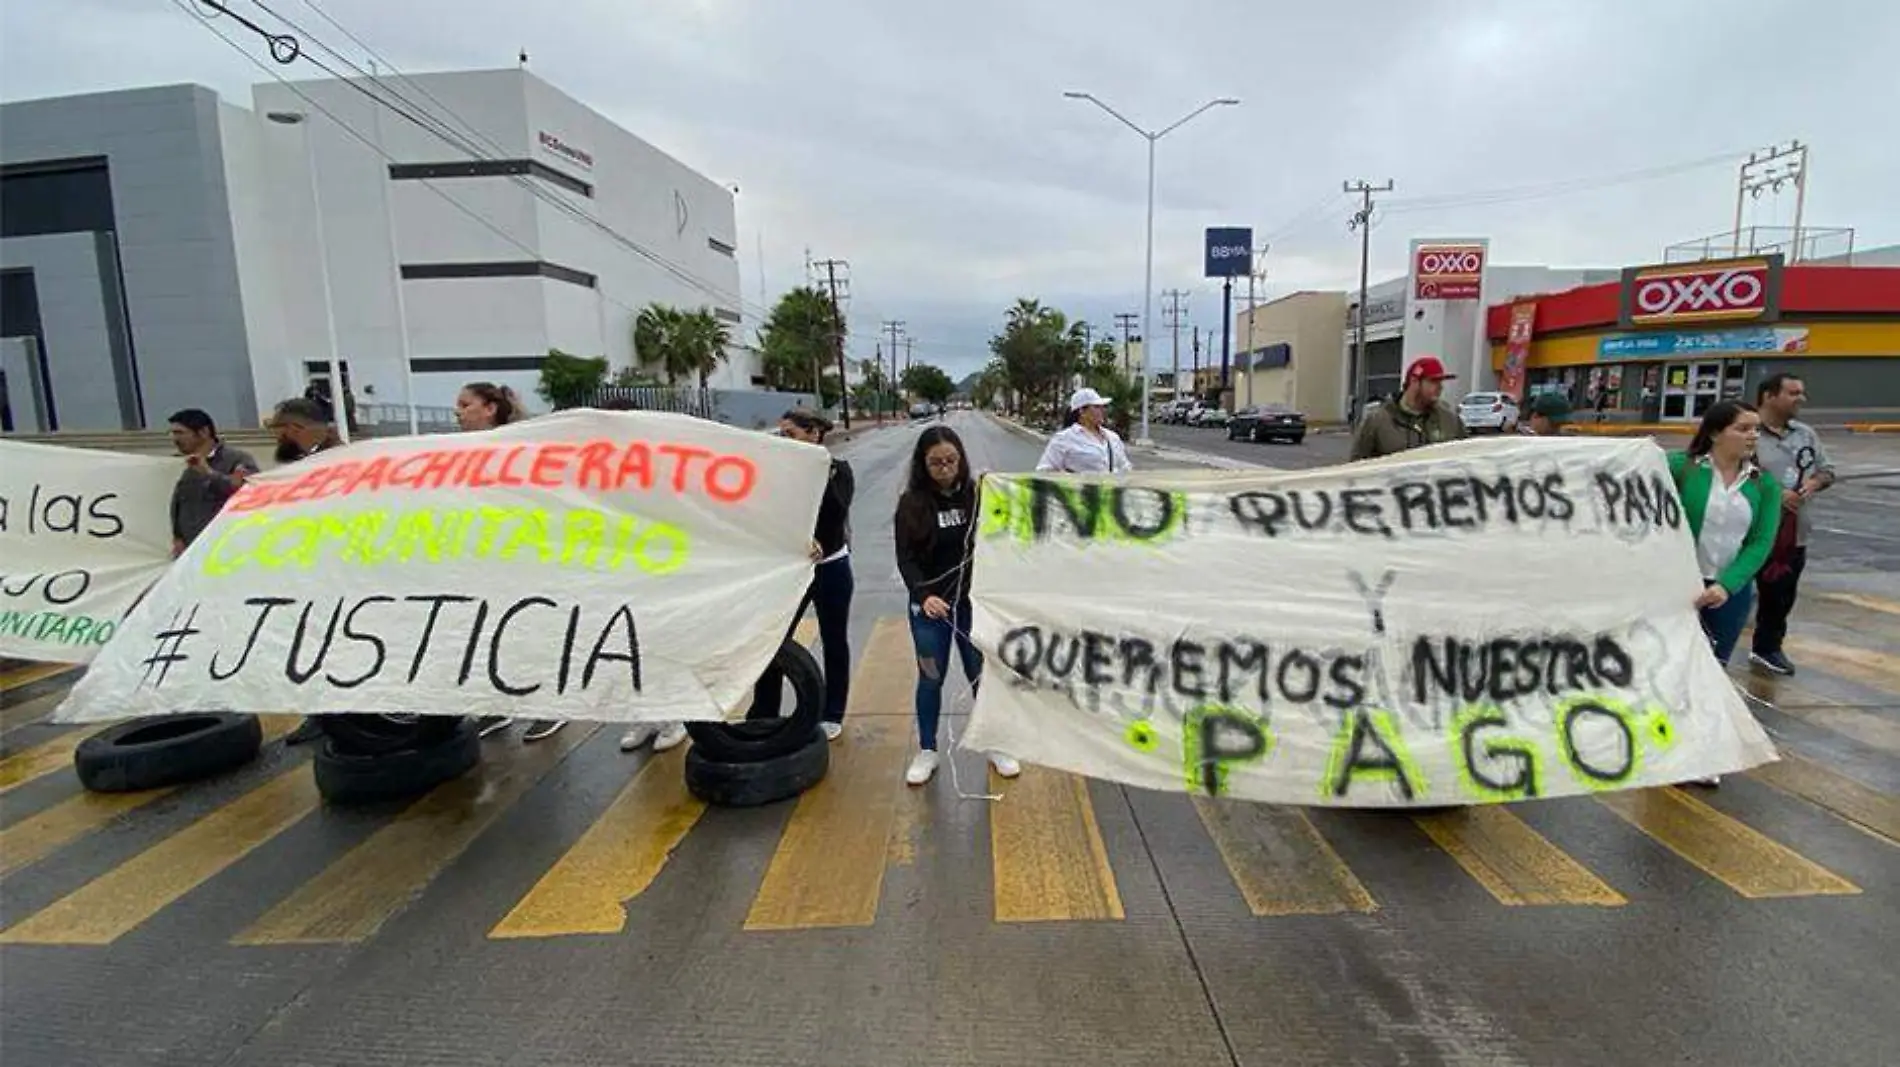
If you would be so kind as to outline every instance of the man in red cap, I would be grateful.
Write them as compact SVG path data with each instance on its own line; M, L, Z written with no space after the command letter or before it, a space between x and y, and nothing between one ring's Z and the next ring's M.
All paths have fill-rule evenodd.
M1455 412L1440 402L1444 381L1452 378L1438 357L1426 355L1416 359L1406 371L1404 389L1400 396L1372 410L1356 429L1351 456L1354 461L1395 454L1414 448L1466 437L1464 425Z

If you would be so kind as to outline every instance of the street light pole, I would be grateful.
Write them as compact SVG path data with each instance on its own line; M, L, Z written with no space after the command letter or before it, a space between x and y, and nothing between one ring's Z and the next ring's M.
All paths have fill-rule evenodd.
M331 388L332 418L340 439L345 444L350 443L350 427L339 354L332 289L330 279L314 143L307 125L303 130L304 152L312 199L318 263L318 271L325 315L328 344L328 371ZM267 115L270 121L287 126L305 125L308 117L300 112L273 111Z
M1148 342L1153 336L1153 271L1156 144L1161 138L1214 107L1239 105L1240 100L1232 98L1219 98L1209 101L1167 127L1152 132L1142 128L1090 93L1070 91L1064 93L1065 98L1090 102L1146 139L1148 143L1148 167L1143 317L1142 326L1143 348L1141 419L1137 444L1151 444L1150 420L1152 373L1151 354Z

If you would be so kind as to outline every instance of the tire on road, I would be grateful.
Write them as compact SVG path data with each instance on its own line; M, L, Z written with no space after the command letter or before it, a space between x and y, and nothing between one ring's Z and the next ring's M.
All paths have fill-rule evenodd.
M708 758L697 745L687 752L684 765L684 781L691 794L711 805L730 807L748 807L768 804L798 796L822 780L828 772L830 745L821 734L800 749L770 759L736 762L723 762Z
M445 740L432 745L392 750L372 755L361 754L339 746L334 738L325 737L313 757L314 778L319 794L329 803L349 805L413 797L458 777L478 765L482 754L477 724L467 719L452 719L453 730Z
M315 717L319 730L334 743L339 752L368 756L405 749L420 749L442 744L454 738L459 719L441 716L408 716L396 717L374 714L335 714Z
M799 751L820 738L826 687L820 668L808 649L792 640L783 642L766 672L767 680L782 677L790 682L794 699L790 714L768 719L754 719L736 723L690 722L685 725L696 750L708 760L735 763L771 760Z
M143 718L112 726L82 741L73 754L77 776L86 789L97 792L131 792L192 782L240 767L256 758L262 745L262 726L255 715L226 713L193 713L161 717Z

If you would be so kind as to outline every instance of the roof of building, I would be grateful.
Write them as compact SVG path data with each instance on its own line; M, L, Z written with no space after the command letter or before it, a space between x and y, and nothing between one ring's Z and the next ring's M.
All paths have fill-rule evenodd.
M1779 312L1783 318L1859 315L1900 315L1900 267L1865 267L1796 265L1783 268ZM1621 281L1581 286L1553 294L1526 294L1487 309L1487 334L1492 341L1503 341L1508 333L1511 305L1535 299L1537 306L1535 331L1539 336L1566 331L1614 327L1620 319Z

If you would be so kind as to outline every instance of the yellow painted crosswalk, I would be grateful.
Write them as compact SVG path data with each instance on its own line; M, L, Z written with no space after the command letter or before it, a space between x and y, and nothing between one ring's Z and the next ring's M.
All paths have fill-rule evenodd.
M1659 899L1629 864L1669 863L1748 899L1858 896L1879 893L1802 853L1809 843L1769 836L1786 821L1751 819L1750 804L1800 805L1846 828L1826 854L1837 857L1844 839L1878 851L1900 846L1900 801L1866 773L1855 778L1824 758L1789 750L1728 797L1669 787L1546 804L1566 806L1565 822L1502 806L1428 812L1379 824L1288 808L1175 796L1186 831L1201 836L1200 871L1168 869L1181 855L1148 857L1124 829L1135 814L1118 789L1032 765L1018 779L987 782L1002 801L956 800L944 773L926 790L905 787L901 770L916 744L909 714L915 669L904 619L878 619L858 657L844 736L833 746L829 778L779 811L768 841L752 836L736 845L681 782L683 751L624 757L610 743L617 730L573 726L545 742L488 741L482 768L399 809L367 817L307 879L220 921L234 944L259 952L292 945L359 943L382 935L415 904L506 843L505 820L580 764L624 759L629 775L548 848L512 894L472 922L496 942L623 934L682 849L710 849L722 871L747 871L739 883L692 887L687 895L727 900L742 935L880 927L893 920L892 881L914 893L918 856L969 855L961 886L979 886L995 923L1116 923L1160 906L1146 890L1150 862L1163 864L1162 878L1197 877L1259 920L1368 913L1444 889L1382 867L1376 848L1432 849L1448 878L1465 879L1476 907L1637 909ZM1 761L0 890L32 882L32 913L8 910L0 944L103 945L122 939L215 880L237 876L243 860L323 809L301 754L198 811L199 786L111 795L53 790L88 730L34 725ZM1900 718L1879 707L1848 708L1792 698L1793 682L1769 680L1791 715L1888 757L1900 752ZM95 836L116 840L156 810L165 812L167 833L109 869L63 862ZM1886 665L1876 648L1829 645L1829 657L1811 656L1816 673L1844 663L1876 678ZM1565 849L1584 831L1600 836L1584 860ZM266 739L278 739L297 719L269 717ZM968 790L981 760L958 753Z

